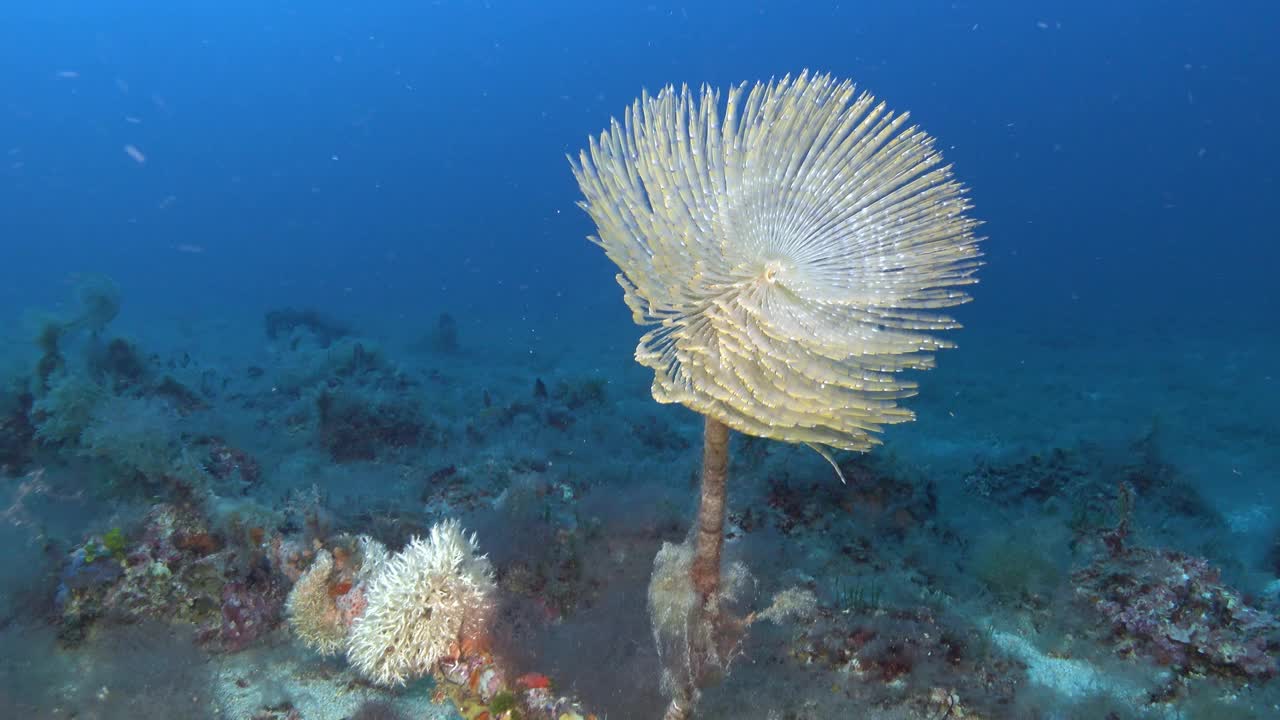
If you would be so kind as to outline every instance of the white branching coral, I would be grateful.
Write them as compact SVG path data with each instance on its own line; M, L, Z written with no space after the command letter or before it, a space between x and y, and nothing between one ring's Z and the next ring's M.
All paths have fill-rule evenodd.
M347 627L342 623L340 614L330 591L330 579L334 569L333 557L327 550L320 550L309 568L295 583L288 596L285 607L290 626L304 644L324 655L336 654L344 648L347 640Z
M348 659L356 670L373 682L383 685L397 685L431 672L441 659L457 655L468 644L483 636L492 614L495 585L492 567L486 556L479 554L475 536L467 537L458 522L450 520L434 526L426 539L416 537L399 553L386 559L369 580L366 592L367 608L353 623L348 644Z
M367 581L383 569L389 556L387 549L381 542L367 535L360 535L357 539L357 545L360 556L360 566L356 573L356 579L360 582Z

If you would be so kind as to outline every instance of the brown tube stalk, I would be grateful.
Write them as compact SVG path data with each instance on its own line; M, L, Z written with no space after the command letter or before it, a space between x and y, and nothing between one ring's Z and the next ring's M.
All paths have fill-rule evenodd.
M695 552L690 571L693 585L705 606L719 591L725 515L728 456L729 428L719 421L708 416L705 423L704 447L700 502L697 519L697 532L695 540Z

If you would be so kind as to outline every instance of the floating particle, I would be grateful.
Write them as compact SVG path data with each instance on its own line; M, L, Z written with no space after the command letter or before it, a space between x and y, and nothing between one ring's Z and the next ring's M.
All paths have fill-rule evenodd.
M80 75L78 71L70 70L65 70L57 72L57 77L61 78L74 79L79 77Z
M139 164L145 164L146 158L144 154L135 146L131 144L126 144L123 149L126 154L132 159Z

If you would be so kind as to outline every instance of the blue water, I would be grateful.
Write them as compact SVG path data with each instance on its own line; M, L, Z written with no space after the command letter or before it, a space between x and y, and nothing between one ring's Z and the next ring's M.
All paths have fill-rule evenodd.
M1138 484L1132 544L1209 560L1229 589L1265 614L1280 611L1278 314L1276 216L1280 105L1280 5L1268 2L649 2L9 2L0 21L0 413L0 447L0 536L13 551L0 572L0 715L12 717L257 717L350 717L352 706L314 701L352 678L341 657L325 660L298 645L277 609L273 629L234 651L206 637L219 612L179 619L153 610L102 612L72 641L57 596L78 549L120 527L129 547L144 541L158 505L193 505L222 549L254 557L241 525L322 544L342 533L380 535L392 550L444 517L459 516L493 560L509 627L497 644L515 674L537 671L603 718L658 717L663 701L643 597L659 542L679 542L691 522L701 425L696 415L649 399L650 374L630 359L639 335L613 278L618 269L585 237L594 231L567 162L643 91L681 83L722 87L811 70L853 80L928 131L971 194L986 263L937 370L920 376L916 423L892 428L868 461L897 500L843 486L811 451L736 441L730 524L753 507L760 527L729 547L754 573L757 611L793 585L816 594L819 617L754 628L726 680L705 690L700 717L936 717L948 692L977 717L1280 717L1275 673L1171 659L1121 630L1095 637L1082 574L1096 560L1078 546L1112 526L1118 483ZM952 666L909 661L904 675L851 671L848 658L802 661L819 637L867 626L884 638L918 625L928 606L933 627L986 637L1009 688L975 680L977 650ZM63 369L100 387L65 438L21 434L72 408L39 403L40 312L71 322L86 276L108 276L119 290L120 312L101 332L67 331ZM397 402L417 409L422 430L415 440L354 461L336 459L312 414L317 396L347 390L382 416ZM173 484L125 454L129 412L145 437L165 432L164 467L211 453L208 437L255 458L261 478L244 486ZM314 310L348 330L374 365L343 370L324 343L264 335L264 314L285 307ZM204 670L169 682L203 698L198 705L129 680L128 661L174 666L167 656ZM94 365L108 339L128 339L145 367L139 379L113 386ZM231 701L218 673L249 675L266 666L286 667L259 696ZM407 717L426 717L430 680L379 697ZM315 484L329 534L289 516L288 503ZM1039 537L1022 579L995 578L1000 549L1022 545ZM1089 676L1124 676L1127 689L1066 690L1043 675ZM193 413L159 388L167 376L205 398ZM253 584L244 562L224 560L222 582ZM515 489L546 500L546 511L511 510ZM458 349L439 345L442 313L458 325ZM440 499L447 467L469 501ZM991 477L1049 490L981 491ZM275 568L265 595L279 607L288 584ZM850 602L850 587L875 587L877 603ZM391 503L403 533L372 522ZM290 684L321 667L334 683ZM848 560L860 537L876 560ZM1067 458L1055 470L1042 467L1055 448ZM1032 657L1077 663L1046 671ZM197 639L165 635L185 623ZM544 408L534 381L551 388Z

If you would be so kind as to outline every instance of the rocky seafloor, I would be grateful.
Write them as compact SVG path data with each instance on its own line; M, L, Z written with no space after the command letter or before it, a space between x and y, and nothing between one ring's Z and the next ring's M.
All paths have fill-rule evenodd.
M250 323L128 332L117 287L104 279L86 284L70 310L39 316L7 338L0 388L0 537L10 551L0 563L0 717L278 719L660 717L665 702L645 598L658 548L684 539L692 516L702 428L692 413L651 401L645 371L632 365L625 335L593 348L581 337L546 329L534 352L474 319L442 313L412 329L334 317L319 309L271 308ZM995 334L968 336L923 383L916 424L890 430L885 446L867 455L839 455L844 484L816 452L740 436L732 444L727 560L742 568L737 604L753 618L722 681L704 693L698 716L712 718L1260 718L1280 716L1276 658L1280 643L1280 538L1272 504L1278 442L1267 337L1246 348L1187 338L1174 357L1150 338L1083 336L1073 341ZM340 651L325 657L301 643L287 606L291 590L321 552L341 563L356 537L374 538L393 552L447 518L461 521L491 565L496 589L483 649L452 657L430 677L386 688L353 669ZM339 573L324 587L338 605L359 583Z

